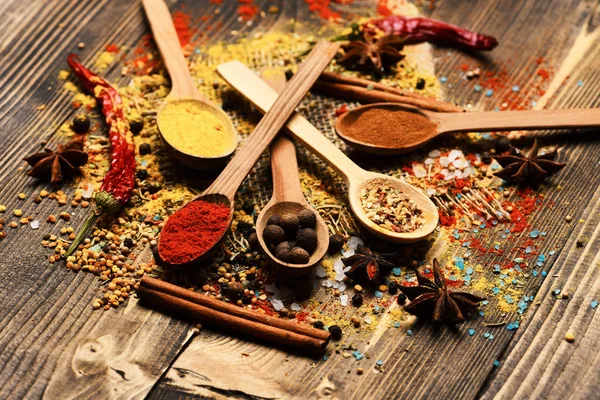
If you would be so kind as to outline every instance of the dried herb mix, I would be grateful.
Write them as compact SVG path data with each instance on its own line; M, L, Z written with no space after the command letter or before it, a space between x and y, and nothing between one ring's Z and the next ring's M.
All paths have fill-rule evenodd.
M418 229L423 225L424 221L421 216L422 212L418 207L408 196L397 189L387 186L374 186L361 189L361 203L363 210L369 219L382 228L395 232L412 232Z

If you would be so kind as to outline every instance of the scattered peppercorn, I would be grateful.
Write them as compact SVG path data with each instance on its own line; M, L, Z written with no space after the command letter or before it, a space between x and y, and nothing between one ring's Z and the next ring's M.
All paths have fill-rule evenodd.
M353 295L352 300L352 304L356 307L360 307L363 303L363 299L362 295L358 294Z
M338 341L341 339L342 335L342 330L338 325L334 325L329 327L329 331L332 339Z
M279 215L275 214L271 216L270 216L268 220L267 221L267 226L272 225L279 225L280 219L281 219Z
M407 297L406 296L404 293L400 293L398 296L397 300L399 305L404 305L406 302Z
M275 257L279 260L283 262L289 263L293 262L293 259L291 251L289 248L281 248L283 249L276 250L275 253Z
M298 213L298 216L300 228L314 228L316 225L316 216L312 211L308 210L303 210Z
M90 121L89 117L85 114L80 114L76 116L75 116L72 122L72 128L75 133L82 134L88 132L90 127Z
M254 225L245 221L239 221L236 226L236 230L246 237L247 237L253 232L254 232Z
M500 136L496 141L496 145L495 148L498 153L502 153L511 149L511 141L508 137L504 136Z
M324 327L324 323L321 321L315 321L313 324L314 327L318 329L323 329Z
M328 251L331 255L332 254L339 252L342 248L344 244L344 238L342 235L338 234L334 234L330 236L329 241Z
M248 236L248 243L251 249L256 250L258 250L260 246L259 245L258 237L256 233L257 232L254 232Z
M145 155L150 154L152 150L150 144L146 143L143 143L139 145L139 154L141 155Z
M244 289L245 289L244 285L239 282L231 282L228 284L227 291L227 297L232 300L237 300L241 298L244 293Z
M419 90L423 90L425 87L426 82L423 78L419 78L417 81L416 85L416 89Z
M139 134L142 130L144 126L144 122L143 118L139 115L135 115L131 117L130 116L129 123L131 132L135 135Z
M294 233L298 230L299 226L299 220L297 216L293 214L289 213L285 213L287 214L284 214L280 217L279 226L281 226L287 234Z
M294 74L292 70L289 69L285 71L285 76L288 81L292 78Z
M263 238L265 242L268 245L276 246L284 240L285 235L283 230L280 226L276 225L268 225L263 231Z
M392 295L394 295L398 293L400 286L396 281L392 281L389 285L388 288L388 292Z
M484 152L481 157L481 161L486 164L489 164L491 161L491 156L489 152Z
M145 169L140 169L136 171L136 177L141 180L145 180L149 175L148 171Z

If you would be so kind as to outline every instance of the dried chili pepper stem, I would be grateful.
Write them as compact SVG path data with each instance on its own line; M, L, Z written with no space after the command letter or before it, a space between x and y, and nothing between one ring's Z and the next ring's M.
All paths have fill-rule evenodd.
M91 215L87 218L82 229L78 234L65 255L68 256L74 252L85 237L90 228L97 222L101 215L109 215L117 213L128 200L134 188L134 178L136 166L135 159L135 149L128 121L125 114L123 101L117 90L108 82L84 67L79 61L76 55L70 54L67 60L70 66L84 87L98 99L102 101L102 110L109 128L109 137L111 145L111 160L109 170L105 176L100 191L95 196L96 207Z

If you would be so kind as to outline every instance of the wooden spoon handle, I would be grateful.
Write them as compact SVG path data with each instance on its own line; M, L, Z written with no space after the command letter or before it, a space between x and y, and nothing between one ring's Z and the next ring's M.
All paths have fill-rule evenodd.
M569 109L521 111L479 112L447 114L436 113L435 117L440 123L440 132L467 132L478 131L482 132L497 131L524 130L590 127L600 126L600 109L596 108L589 109Z
M207 99L200 94L195 85L189 72L188 66L182 51L175 27L172 20L169 10L164 0L142 0L146 14L152 30L154 39L158 47L161 54L172 83L172 89L169 96L175 98L194 98L204 101Z
M292 117L287 121L286 128L292 136L315 154L325 161L348 181L362 176L366 173L332 143L315 127L307 120L298 113L294 113ZM269 111L277 98L277 92L251 70L237 60L220 65L217 70L221 77L263 112Z
M271 157L271 164L273 184L273 202L293 201L300 203L305 203L305 199L300 184L300 180L296 155L296 150L293 142L287 137L280 134L270 147Z
M339 45L325 41L320 41L313 49L305 60L300 66L297 72L287 85L279 97L275 94L274 104L269 112L265 114L244 144L205 193L220 193L232 200L235 193L240 185L256 163L261 155L282 128L293 113L297 106L321 73L338 51ZM241 80L240 85L247 91L255 92L259 97L263 94L252 83ZM227 69L229 64L218 66L218 70ZM245 68L240 62L234 62Z

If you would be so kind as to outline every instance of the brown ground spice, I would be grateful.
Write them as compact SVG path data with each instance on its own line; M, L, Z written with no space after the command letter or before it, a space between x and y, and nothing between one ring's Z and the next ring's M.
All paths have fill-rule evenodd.
M358 116L354 121L347 119L343 129L344 136L366 144L384 148L401 148L408 147L422 142L428 139L437 132L438 126L426 117L415 113L404 111L375 108L370 108Z

